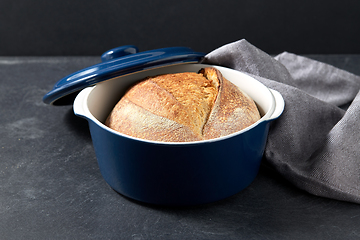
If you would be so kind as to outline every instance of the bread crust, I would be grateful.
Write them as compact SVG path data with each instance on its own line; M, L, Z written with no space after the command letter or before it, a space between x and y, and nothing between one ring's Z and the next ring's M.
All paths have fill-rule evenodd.
M127 92L116 105L104 124L116 131L135 137L149 140L171 142L182 142L197 141L216 138L227 135L240 130L254 123L260 119L260 115L253 100L232 83L224 78L218 69L212 68L205 68L196 73L191 72L172 74L166 74L148 78L142 81L131 88Z
M148 140L168 142L185 142L203 140L187 127L169 119L155 114L135 104L125 97L114 107L112 112L109 116L105 124L116 131L130 136Z
M241 130L251 125L260 119L260 114L254 101L245 93L235 85L223 77L219 70L212 68L201 69L205 77L210 78L218 78L220 83L219 92L208 120L204 127L203 134L204 139L211 139L227 135Z

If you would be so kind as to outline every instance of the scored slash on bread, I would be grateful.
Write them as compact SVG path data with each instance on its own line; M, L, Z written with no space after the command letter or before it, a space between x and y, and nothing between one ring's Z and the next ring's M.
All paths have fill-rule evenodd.
M216 138L230 134L239 131L260 119L260 115L255 103L251 98L232 83L223 77L219 70L210 67L201 69L199 73L189 72L170 74L165 74L147 78L130 88L117 104L109 115L105 123L109 127L118 132L135 137L149 140L171 142L182 142L197 141Z

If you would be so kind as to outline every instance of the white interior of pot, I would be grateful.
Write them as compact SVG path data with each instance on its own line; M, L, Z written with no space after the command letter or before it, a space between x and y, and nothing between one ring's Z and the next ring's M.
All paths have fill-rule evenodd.
M114 78L96 85L89 94L87 102L88 108L91 113L99 122L104 123L107 117L115 105L125 93L129 87L141 80L149 76L153 76L161 74L185 72L198 72L201 68L210 66L211 65L193 64L183 64L173 66L161 67L154 69L141 71L136 73ZM215 66L211 66L218 68L224 77L236 85L253 99L257 105L262 117L259 121L262 121L268 119L275 109L275 103L274 98L269 89L253 78L240 72L231 69Z

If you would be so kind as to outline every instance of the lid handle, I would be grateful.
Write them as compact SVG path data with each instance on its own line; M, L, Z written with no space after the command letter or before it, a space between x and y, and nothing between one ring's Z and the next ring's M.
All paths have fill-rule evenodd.
M107 51L101 55L101 61L104 62L110 61L110 60L118 58L124 56L137 53L139 51L137 47L133 45L124 45L126 46L122 46L115 48L111 49Z

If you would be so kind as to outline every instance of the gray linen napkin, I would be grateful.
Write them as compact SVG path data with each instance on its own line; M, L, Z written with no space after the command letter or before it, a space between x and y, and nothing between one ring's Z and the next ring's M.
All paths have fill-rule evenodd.
M223 46L207 54L203 62L232 68L249 74L267 86L280 92L285 100L285 108L282 116L271 124L269 136L264 155L264 160L286 179L299 188L315 195L345 201L360 203L360 77L327 64L304 57L285 52L275 57L272 57L243 39ZM347 110L343 110L340 106L351 103Z

